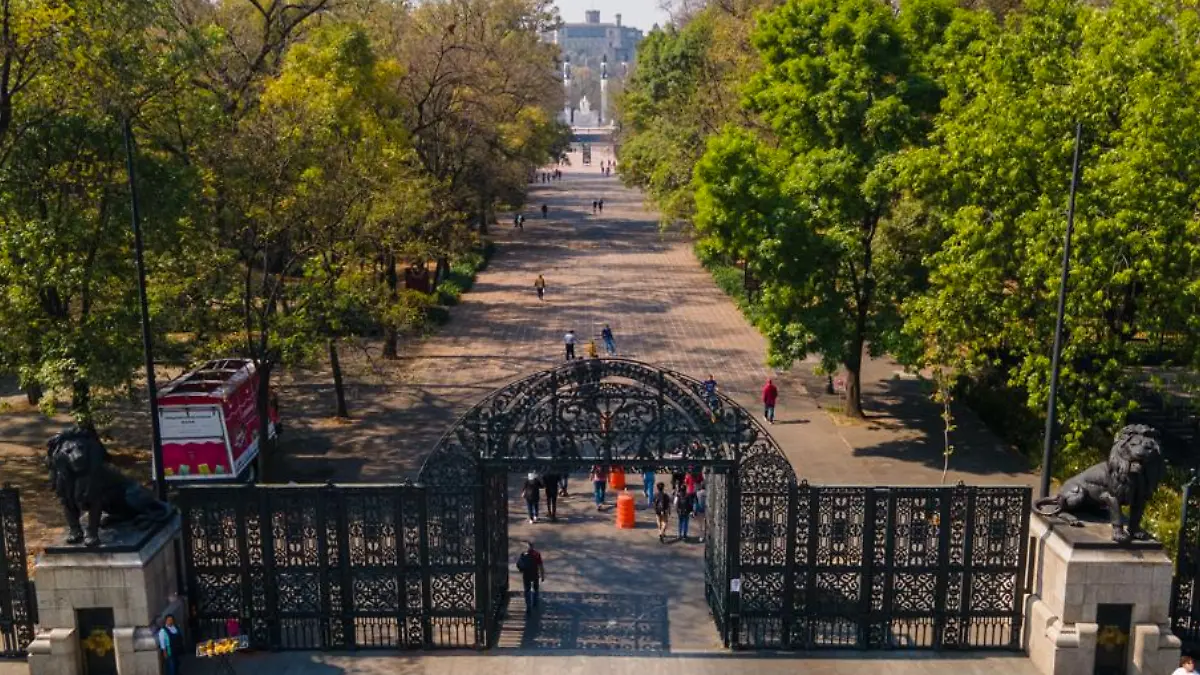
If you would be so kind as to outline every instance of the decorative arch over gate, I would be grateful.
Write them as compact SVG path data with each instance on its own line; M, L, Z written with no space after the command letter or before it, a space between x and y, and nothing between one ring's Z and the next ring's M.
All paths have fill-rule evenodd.
M709 466L724 472L759 456L772 458L746 465L744 480L753 478L752 466L770 467L762 479L794 485L797 477L776 442L749 412L721 393L709 397L702 382L678 372L627 359L582 359L520 379L491 393L468 412L442 437L421 469L419 482L426 485L464 485L476 482L480 465L502 465L512 470L563 465L575 466L588 465L679 467L691 464Z
M576 361L518 380L493 392L466 413L439 441L421 469L418 483L428 491L430 528L438 533L442 550L469 551L476 568L470 595L434 593L431 614L451 620L474 613L477 644L492 644L497 636L509 596L508 477L513 470L578 470L590 465L665 470L704 467L708 474L707 538L705 545L705 594L725 644L736 628L732 613L730 580L738 575L739 555L777 546L774 535L786 521L788 497L797 485L795 471L771 436L748 411L719 392L709 396L702 382L678 372L627 359L589 359ZM780 503L785 517L779 522Z

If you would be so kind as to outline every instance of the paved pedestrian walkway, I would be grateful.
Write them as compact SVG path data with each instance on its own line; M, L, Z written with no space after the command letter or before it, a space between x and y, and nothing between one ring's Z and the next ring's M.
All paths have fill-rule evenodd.
M936 484L942 480L940 414L912 378L901 378L896 365L883 359L869 363L865 385L870 420L852 423L822 410L832 403L813 399L811 365L800 364L792 374L774 374L765 365L766 343L699 264L686 237L660 231L656 216L644 207L640 193L621 187L617 178L600 176L598 153L590 167L581 166L577 154L561 181L534 186L523 230L514 230L506 217L493 229L498 253L443 329L408 352L398 365L378 361L351 386L351 408L358 421L335 429L303 419L289 424L288 460L273 470L276 479L322 481L393 480L416 473L426 453L457 417L494 388L563 361L562 335L571 328L580 336L579 355L590 338L603 350L599 334L605 322L612 326L620 355L676 369L701 379L712 373L722 390L752 411L760 412L758 393L767 376L776 376L781 391L776 425L770 428L801 477L820 483ZM956 450L946 482L989 483L1031 483L1024 462L1003 447L966 411L957 419ZM293 381L283 394L289 405L311 408L306 397L329 399L329 375L318 372ZM533 285L538 273L547 281L546 301L538 301ZM592 201L603 199L603 213L592 213ZM540 216L542 202L549 206L549 219Z
M972 655L935 659L919 655L876 654L872 655L837 653L821 658L779 658L724 654L683 656L602 658L589 654L505 654L503 658L496 658L496 651L486 655L466 654L417 655L406 653L353 655L293 653L238 657L237 673L258 673L274 675L499 675L676 675L728 675L735 672L759 675L926 675L1036 675L1036 669L1023 657L988 655ZM197 663L186 669L186 675L222 675L212 664Z

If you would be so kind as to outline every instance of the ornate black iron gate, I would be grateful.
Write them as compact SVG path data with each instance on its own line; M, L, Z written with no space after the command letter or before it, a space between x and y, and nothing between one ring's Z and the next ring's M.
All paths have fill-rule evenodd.
M486 647L496 642L509 598L508 479L510 471L580 469L593 464L666 470L705 467L708 485L705 595L725 645L753 649L1019 648L1030 495L1029 488L951 487L916 488L816 487L801 482L773 439L747 411L682 374L631 361L589 359L533 375L494 392L473 408L441 439L422 469L419 484L380 486L247 486L186 488L180 492L194 630L199 638L222 636L236 620L258 648L311 649Z
M742 542L737 553L735 578L741 578L730 639L734 647L800 649L841 648L864 649L1019 649L1031 494L1028 487L849 487L789 486L777 481L775 490L747 489L741 493Z
M0 491L0 658L23 658L27 647L33 639L36 608L32 586L27 575L26 551L23 533L23 522L18 489L6 484Z
M1176 566L1172 584L1170 611L1172 631L1182 641L1184 653L1194 654L1200 651L1200 491L1194 474L1192 478L1185 486L1182 501L1181 523L1177 541Z
M176 501L183 514L187 575L194 634L200 639L224 636L235 624L260 649L329 649L471 647L485 644L477 614L476 579L479 575L476 536L480 507L477 485L470 484L453 493L409 485L369 486L202 486L180 489Z

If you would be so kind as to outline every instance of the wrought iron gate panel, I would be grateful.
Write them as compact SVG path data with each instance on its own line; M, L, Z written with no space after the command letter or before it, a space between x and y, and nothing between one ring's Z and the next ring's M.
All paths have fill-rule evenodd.
M346 649L422 647L431 642L427 596L432 572L427 547L424 488L405 485L392 487L224 486L183 488L176 499L183 515L186 564L193 630L199 639L225 636L234 620L259 649Z
M36 612L36 603L27 572L26 548L23 533L23 519L18 490L6 484L0 491L0 658L24 658L29 643L33 641Z
M751 451L737 470L738 501L737 540L731 550L736 563L739 586L735 644L753 644L759 648L779 648L788 644L792 610L787 600L792 583L793 567L788 564L793 540L792 528L795 481L791 466L781 454Z
M716 626L725 646L729 645L730 578L729 573L729 556L730 546L728 526L728 491L730 482L735 477L722 473L712 473L706 477L707 487L705 558L705 594Z
M1181 523L1177 543L1175 573L1173 577L1170 609L1172 631L1183 643L1184 651L1190 653L1200 647L1200 581L1200 490L1197 486L1195 473L1192 478L1185 486L1182 501Z
M743 628L735 634L735 645L751 648L956 649L1020 649L1021 589L1027 554L1028 517L1031 494L1029 488L955 487L910 488L818 487L802 483L782 501L775 493L757 493L742 486L742 544L738 555L742 590L740 617Z
M487 542L486 558L483 565L487 602L485 607L486 645L494 645L497 641L509 599L508 532L508 470L504 467L492 467L484 471L484 492L483 497L486 516L484 520Z

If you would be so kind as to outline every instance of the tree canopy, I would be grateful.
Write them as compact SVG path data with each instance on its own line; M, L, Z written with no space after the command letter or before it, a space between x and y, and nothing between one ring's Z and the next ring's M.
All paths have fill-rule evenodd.
M1107 449L1114 431L1135 413L1151 367L1195 369L1200 363L1200 173L1197 169L1197 7L1150 0L1118 0L1102 7L1073 0L1032 0L1015 5L918 0L893 6L873 0L789 0L745 17L716 4L689 14L688 24L653 35L619 105L624 134L620 155L623 180L642 187L670 218L688 218L699 234L698 250L710 265L744 265L760 290L743 305L769 340L772 361L784 366L810 354L847 373L849 415L860 413L856 373L864 353L889 353L911 366L947 369L968 389L991 388L998 407L1019 405L1031 419L1044 415L1075 124L1083 124L1082 174L1077 205L1060 397L1063 452L1055 470L1060 477L1081 468ZM722 22L738 23L749 38L748 63L733 80L702 76L717 43L708 31ZM666 131L680 111L702 110L703 124L684 114L675 134ZM713 100L736 102L718 113L707 107Z
M95 399L131 388L141 362L123 126L128 119L137 141L135 168L141 194L153 322L162 355L189 360L221 355L253 357L266 377L274 365L317 359L343 335L384 335L391 355L416 306L401 285L402 269L434 262L446 274L450 259L476 247L498 205L521 204L531 169L560 155L568 133L555 119L562 103L553 46L542 44L538 34L559 20L543 0L436 0L415 5L389 0L158 0L131 2L24 0L0 8L0 255L0 373L16 375L32 401L69 396L76 415L87 420L98 407Z

